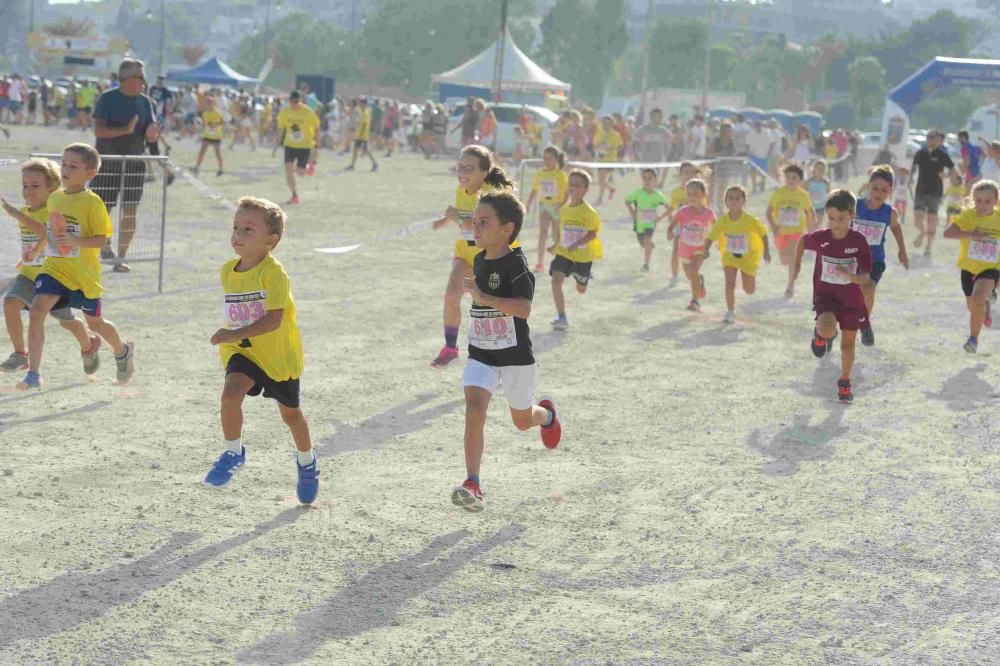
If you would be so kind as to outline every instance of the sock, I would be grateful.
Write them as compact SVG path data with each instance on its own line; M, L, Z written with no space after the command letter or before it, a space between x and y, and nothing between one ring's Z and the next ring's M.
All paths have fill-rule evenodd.
M468 475L466 480L471 480L475 482L478 487L480 484L480 480L478 475Z
M446 326L444 328L444 333L446 346L453 349L457 348L458 328L457 326Z
M233 440L224 440L226 450L238 455L241 454L243 449L240 436Z
M302 467L306 467L310 465L315 461L315 457L311 448L310 450L305 452L299 451L296 452L298 465Z
M546 409L547 416L545 421L542 423L542 427L547 428L551 426L555 418L555 414L550 410Z
M40 372L36 371L29 370L26 375L25 382L27 382L31 380L40 381Z
M119 361L123 360L128 357L129 349L127 345L126 344L124 352L121 355L115 354L115 359Z
M567 316L566 316L565 312L560 312L559 314L558 312L557 318L560 320L567 320Z

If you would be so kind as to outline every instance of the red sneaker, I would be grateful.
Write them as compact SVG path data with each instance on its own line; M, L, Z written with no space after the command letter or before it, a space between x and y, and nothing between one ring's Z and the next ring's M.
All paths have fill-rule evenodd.
M457 348L451 348L446 345L442 347L438 355L431 363L431 367L441 369L447 367L452 362L459 358L459 352Z
M300 203L298 194L294 194L289 200L287 204L291 205L295 205Z
M541 436L542 442L548 449L555 449L561 441L561 427L555 407L551 399L543 398L538 404L549 411L553 414L553 421L548 427L544 426L541 427Z
M451 498L454 505L461 507L470 512L479 512L483 510L483 494L478 484L471 479L467 479L463 484L455 488L452 492Z

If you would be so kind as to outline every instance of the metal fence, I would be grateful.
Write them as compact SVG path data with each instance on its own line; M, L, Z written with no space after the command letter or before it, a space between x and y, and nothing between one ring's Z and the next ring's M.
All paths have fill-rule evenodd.
M157 287L162 293L165 245L167 189L170 173L166 156L101 155L102 165L100 171L88 186L104 200L113 223L113 234L108 246L101 254L102 263L113 265L119 262L158 262ZM37 154L30 157L48 158L60 162L62 154Z

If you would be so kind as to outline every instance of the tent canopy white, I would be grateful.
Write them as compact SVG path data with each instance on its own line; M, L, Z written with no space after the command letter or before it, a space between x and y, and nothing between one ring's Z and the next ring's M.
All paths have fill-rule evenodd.
M508 31L504 35L504 46L503 69L501 79L501 92L539 93L560 91L568 93L571 89L570 85L554 77L531 60L516 44ZM433 76L431 82L490 89L494 82L498 40L482 52L465 63L451 70Z

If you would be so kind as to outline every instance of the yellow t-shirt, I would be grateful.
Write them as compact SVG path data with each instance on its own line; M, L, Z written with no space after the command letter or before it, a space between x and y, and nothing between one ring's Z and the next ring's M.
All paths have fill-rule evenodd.
M371 121L370 113L367 108L362 108L360 111L356 127L356 140L361 141L369 141Z
M33 261L27 261L27 257L41 239L23 225L19 225L20 229L21 246L19 270L19 274L34 281L42 269L45 259L45 253L44 249ZM44 224L48 224L49 211L46 205L36 211L31 211L29 207L22 208L21 212L36 221Z
M297 110L290 107L282 108L278 115L277 126L279 131L284 130L284 139L283 146L288 148L311 149L316 146L316 138L320 122L318 116L303 103Z
M708 233L708 238L718 244L722 253L732 258L735 253L743 256L758 257L763 254L763 240L767 235L768 231L766 226L757 218L744 211L737 220L732 220L727 212L717 219Z
M267 311L282 309L283 315L279 329L240 342L220 344L219 352L224 368L233 355L241 354L260 368L274 381L284 381L301 377L304 363L301 339L296 319L296 307L290 291L290 280L282 265L269 254L256 267L244 272L235 271L239 258L232 259L224 264L221 271L221 281L224 293L224 321L230 330L247 327L264 316Z
M960 269L968 271L975 275L987 270L1000 268L1000 257L998 257L998 248L1000 248L1000 211L994 211L991 215L980 217L974 209L967 209L953 218L952 223L964 231L980 231L990 234L993 238L977 241L966 238L960 238L960 255L956 264Z
M224 119L220 112L213 109L202 112L203 129L201 135L203 139L222 141L224 134Z
M72 248L67 256L60 255L53 238L50 224L46 256L41 272L55 279L68 289L81 291L89 299L100 298L102 292L100 260L100 248ZM79 238L85 238L99 236L108 237L112 236L112 222L104 204L98 195L88 189L71 195L60 189L49 196L47 203L49 213L61 213L65 218L69 234Z
M783 186L774 191L770 199L768 206L772 213L773 220L779 229L779 235L801 234L805 232L807 223L807 211L812 210L813 205L807 191L801 187L791 190Z
M531 146L538 145L541 143L542 135L542 126L535 122L529 122L525 129L525 133Z
M602 224L600 216L594 208L584 201L580 206L573 206L568 203L560 209L560 231L559 240L556 250L556 255L564 257L570 261L584 263L603 258L603 248L599 235ZM572 250L566 249L584 235L591 231L595 231L599 234L585 246Z
M622 137L615 129L607 130L601 128L595 138L595 147L600 161L607 162L617 162L619 149L624 145Z
M947 209L961 209L965 195L965 189L963 185L952 185L945 189L944 193L946 200Z
M556 204L563 201L566 194L568 183L568 177L566 173L559 169L547 170L549 169L543 169L535 175L532 187L532 191L539 195L539 202L547 204Z
M687 203L687 194L686 187L682 186L674 189L670 194L669 199L669 205L672 212L676 212L679 208Z

